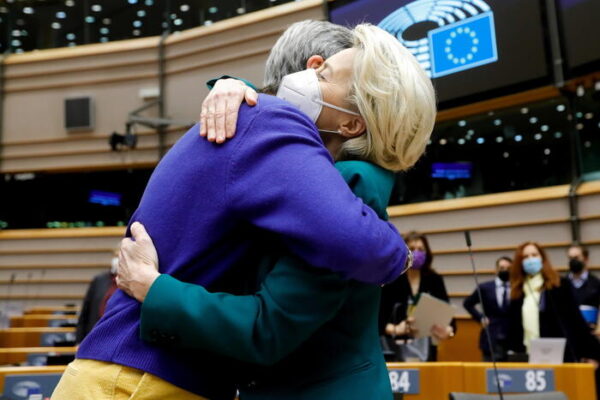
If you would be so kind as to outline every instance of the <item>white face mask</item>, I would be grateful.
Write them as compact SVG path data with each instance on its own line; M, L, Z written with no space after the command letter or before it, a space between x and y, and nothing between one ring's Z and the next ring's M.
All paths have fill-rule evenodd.
M312 69L309 69L290 74L283 77L276 96L294 105L307 115L314 122L316 122L324 106L353 115L359 116L360 114L326 102L323 99L317 75L316 70Z
M117 274L119 265L119 258L117 257L113 257L111 261L111 273L113 274Z

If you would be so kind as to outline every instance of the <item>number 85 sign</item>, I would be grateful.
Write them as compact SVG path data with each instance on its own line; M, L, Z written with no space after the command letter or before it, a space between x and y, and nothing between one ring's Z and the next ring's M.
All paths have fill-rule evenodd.
M551 369L498 369L498 376L503 392L510 393L546 392L555 390L555 382L554 371ZM497 393L497 389L496 378L493 369L486 370L487 380L487 393Z

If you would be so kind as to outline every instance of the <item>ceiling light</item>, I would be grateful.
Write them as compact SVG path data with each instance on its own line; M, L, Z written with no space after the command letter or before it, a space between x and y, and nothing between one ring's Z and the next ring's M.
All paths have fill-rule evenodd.
M494 119L494 125L497 126L501 125L502 121L500 119L496 119L495 121Z
M75 6L75 4L74 0L66 0L65 3L65 4L67 7L71 7Z
M556 109L558 112L562 112L565 111L566 107L565 105L561 104L559 104L556 108Z
M597 91L600 91L600 81L596 81L594 85L594 89Z
M139 36L141 35L141 31L138 29L134 29L136 30L133 30L132 34L135 36Z
M479 144L483 144L485 141L486 140L482 137L478 137L480 138L477 138L476 142Z
M458 144L460 145L464 145L466 141L465 140L464 138L460 138L459 140L458 138Z
M443 139L440 139L439 144L441 145L445 145L447 144L447 140L445 138L441 138Z
M13 30L12 32L12 36L15 37L20 37L21 35L21 31L19 30Z
M34 9L31 7L24 7L23 9L23 13L28 14L32 14L34 13Z
M128 3L131 4L137 4L137 0L128 0Z
M15 40L12 40L11 44L13 47L17 47L21 45L21 41L17 39L13 39Z
M56 18L59 19L65 19L66 17L66 13L64 11L60 11L56 13Z
M209 13L214 14L218 12L218 8L213 6L212 8L211 6L208 10Z
M469 129L467 132L468 135L472 135L476 132L472 129Z
M584 145L586 148L590 148L591 147L591 143L590 141L586 141L584 144Z
M183 21L181 19L177 19L173 21L174 25L178 26L182 25Z
M547 125L543 125L540 127L541 131L546 132L549 130L549 126Z
M576 125L576 129L578 130L582 130L584 127L585 126L581 123L577 123Z
M577 118L581 118L583 117L583 113L581 112L577 112L576 115Z
M538 122L538 118L536 117L531 117L529 120L530 123L533 124L537 123Z
M140 17L145 17L146 15L146 11L144 10L138 10L137 12L137 16Z
M136 21L133 21L133 26L137 28L141 27L142 26L142 22L138 20L134 20Z
M205 26L209 26L213 24L213 21L211 20L206 20L204 23Z
M148 6L152 6L154 4L153 0L145 0L145 5Z
M69 42L68 46L71 47L77 46L76 45L76 43L72 42Z
M593 118L593 113L589 112L585 114L585 119L589 120Z
M180 6L180 10L183 12L185 12L189 11L190 7L188 4L183 4Z
M509 158L509 156L510 156L508 152L504 152L503 155L504 158Z
M514 138L515 141L517 142L521 142L523 138L522 135L516 135Z
M85 18L85 22L90 23L94 23L95 21L95 17L93 16L86 16Z
M15 53L19 54L24 52L23 49L19 48L18 47L15 51Z
M464 120L460 120L458 123L459 126L462 127L466 126L466 121Z
M100 37L100 42L104 43L109 41L110 40L106 37Z
M536 140L540 140L542 139L542 135L541 133L537 133L534 135L534 139Z
M98 4L94 4L91 6L91 10L94 12L101 12L102 10L102 6Z
M549 155L551 152L549 148L547 148L544 150L544 154L546 155Z
M76 36L74 33L69 33L66 35L66 39L71 41L74 40L75 40Z
M107 25L111 24L111 19L109 18L104 18L102 21L103 24Z
M53 22L51 25L52 28L56 30L61 29L61 24L58 22Z
M109 28L105 27L103 27L99 29L100 34L107 35L109 32Z
M0 7L0 13L8 13L8 8L4 7Z
M556 139L560 139L562 136L562 132L555 132L554 136Z
M520 110L522 114L527 114L529 111L527 107L522 107L524 108L520 108L522 109Z
M497 137L496 138L496 142L498 143L502 143L504 139L502 138L504 137L499 136Z
M583 85L579 85L576 90L576 93L578 97L583 97L585 93L585 89Z
M242 7L238 7L240 8L237 8L236 12L238 13L236 14L244 14L246 11L246 9Z

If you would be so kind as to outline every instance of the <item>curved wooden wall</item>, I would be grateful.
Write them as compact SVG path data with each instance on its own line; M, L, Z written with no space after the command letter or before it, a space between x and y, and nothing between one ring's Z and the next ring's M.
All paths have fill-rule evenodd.
M565 252L571 241L568 207L568 186L538 189L392 207L388 209L391 219L401 233L415 228L427 234L435 254L434 267L443 275L452 300L462 311L461 302L474 288L470 265L463 234L464 230L471 230L475 260L482 281L493 278L495 259L502 255L512 256L515 247L522 241L536 240L545 246L554 265L562 271L566 270L567 263ZM92 277L108 269L113 250L118 244L125 231L123 227L17 230L0 231L0 299L21 303L25 308L80 302ZM591 249L590 263L593 270L600 271L600 180L583 184L578 191L578 204L580 212L582 241ZM17 277L11 286L10 281L13 274Z
M137 150L116 154L109 151L108 138L113 131L123 132L127 113L143 105L144 101L138 97L140 89L158 87L158 37L138 39L57 49L45 50L8 56L5 62L6 77L2 147L0 158L0 172L55 171L153 166L158 160L158 142L154 132L142 129ZM207 93L204 83L209 79L225 73L246 78L258 84L262 83L264 66L269 51L278 37L291 23L306 19L324 19L321 0L306 0L286 4L172 35L166 39L166 107L168 116L176 120L193 121L198 118L201 101ZM69 133L64 130L64 98L88 94L94 99L96 124L93 132ZM183 129L170 129L166 143L173 144L182 133ZM156 109L143 115L156 116Z

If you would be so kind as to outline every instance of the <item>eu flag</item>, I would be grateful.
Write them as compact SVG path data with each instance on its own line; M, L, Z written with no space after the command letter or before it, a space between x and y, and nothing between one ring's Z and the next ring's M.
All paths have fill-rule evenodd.
M428 32L432 64L432 76L435 78L494 62L498 60L493 12L486 12L450 25L446 25Z

